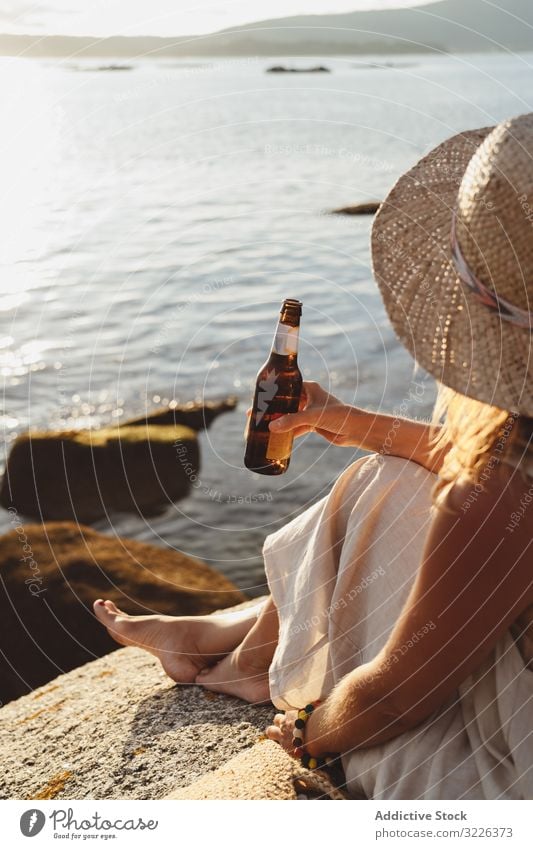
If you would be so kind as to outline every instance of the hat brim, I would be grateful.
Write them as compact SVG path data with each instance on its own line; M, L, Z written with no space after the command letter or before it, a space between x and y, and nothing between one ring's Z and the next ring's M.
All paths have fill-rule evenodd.
M462 394L501 408L533 417L533 403L531 363L531 336L529 332L505 320L481 302L459 279L452 262L450 237L452 216L463 175L474 152L494 127L488 127L461 133L447 140L426 155L397 181L378 211L372 229L372 268L396 335L420 365L440 382Z

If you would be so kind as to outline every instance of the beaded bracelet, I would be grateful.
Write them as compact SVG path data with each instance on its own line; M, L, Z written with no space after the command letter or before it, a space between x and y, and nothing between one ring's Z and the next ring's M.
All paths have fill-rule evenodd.
M334 758L329 755L322 757L314 757L305 751L304 732L307 721L316 707L321 703L317 700L300 709L294 724L293 742L293 755L301 760L304 767L312 770L328 766L333 762Z

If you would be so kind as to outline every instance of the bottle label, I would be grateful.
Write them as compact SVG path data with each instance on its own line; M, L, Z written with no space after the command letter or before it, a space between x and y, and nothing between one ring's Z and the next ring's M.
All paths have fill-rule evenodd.
M256 425L259 425L268 410L269 404L275 397L278 390L277 378L278 374L274 368L267 372L265 378L259 382L257 389L257 408L255 418Z
M277 433L271 432L268 440L266 452L266 459L271 460L283 460L288 458L291 454L293 439L293 435L291 432L283 433Z
M299 328L290 326L279 321L275 334L272 349L276 353L282 355L296 354L298 350L298 340Z

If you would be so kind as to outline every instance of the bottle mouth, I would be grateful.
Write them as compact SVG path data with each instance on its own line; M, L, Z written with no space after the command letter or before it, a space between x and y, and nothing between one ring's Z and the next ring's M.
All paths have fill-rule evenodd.
M298 310L298 312L301 316L302 308L302 303L300 300L292 298L286 298L283 302L280 312L286 309Z

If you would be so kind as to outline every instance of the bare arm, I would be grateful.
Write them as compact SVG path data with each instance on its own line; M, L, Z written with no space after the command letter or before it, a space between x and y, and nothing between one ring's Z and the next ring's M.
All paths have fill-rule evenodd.
M512 534L506 529L512 512L527 489L519 474L509 483L509 472L499 470L465 512L461 507L473 491L471 483L456 485L448 497L450 510L439 510L430 530L422 563L411 592L385 646L375 659L347 674L309 720L306 733L308 750L314 755L329 751L348 751L381 743L417 725L445 703L461 683L487 657L497 641L533 599L533 576L531 572L531 531L526 518Z
M300 412L283 416L271 423L271 429L280 432L293 430L295 438L310 431L315 431L332 443L341 446L355 446L366 450L412 460L438 474L446 451L442 451L436 456L431 455L432 439L436 434L435 428L427 423L369 411L345 404L314 382L305 382Z
M412 460L435 474L439 473L446 451L439 451L437 455L432 454L433 441L437 434L437 429L428 423L390 415L372 412L351 407L350 422L352 429L352 441L347 444L355 445L365 450Z

